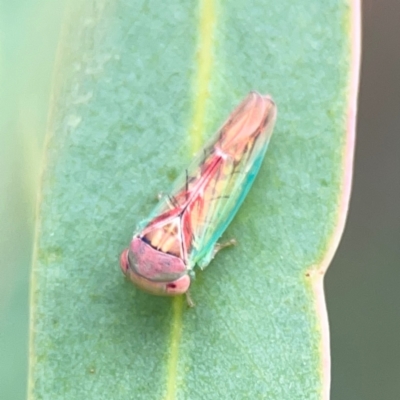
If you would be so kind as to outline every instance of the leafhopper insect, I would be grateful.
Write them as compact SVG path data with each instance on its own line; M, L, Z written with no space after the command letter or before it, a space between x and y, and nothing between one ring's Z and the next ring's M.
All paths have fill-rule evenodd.
M140 223L128 249L124 250L119 258L122 271L139 288L156 295L172 296L186 294L190 306L191 302L188 291L195 274L195 267L205 268L224 245L217 242L237 212L249 190L261 166L273 129L277 112L275 104L271 97L262 95L251 91L232 113L222 127L198 153L188 168L176 180L170 193L163 196L149 217Z

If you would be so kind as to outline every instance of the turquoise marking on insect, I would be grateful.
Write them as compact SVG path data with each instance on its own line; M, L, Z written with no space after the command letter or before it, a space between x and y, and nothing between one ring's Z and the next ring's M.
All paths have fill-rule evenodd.
M229 117L223 126L195 157L189 167L175 182L169 195L163 197L148 218L139 224L138 230L134 235L129 248L123 251L120 258L121 269L138 287L153 294L170 296L186 294L190 305L192 304L187 291L195 274L195 267L205 268L220 249L234 242L223 245L216 243L235 215L247 194L261 166L273 129L277 112L275 104L271 97L261 95L256 92L250 92Z

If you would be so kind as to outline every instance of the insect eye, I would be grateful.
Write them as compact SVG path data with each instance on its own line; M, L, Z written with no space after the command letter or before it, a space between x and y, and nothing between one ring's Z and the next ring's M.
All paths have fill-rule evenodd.
M129 267L128 262L128 258L127 254L128 252L128 248L121 253L120 260L120 266L124 274L125 273L126 273Z
M168 284L167 283L167 288L171 289L175 289L176 288L176 284L172 283Z

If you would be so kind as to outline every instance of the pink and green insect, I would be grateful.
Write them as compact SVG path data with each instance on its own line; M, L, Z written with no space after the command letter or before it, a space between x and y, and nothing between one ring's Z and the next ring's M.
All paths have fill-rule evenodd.
M156 295L172 296L186 294L189 306L192 304L188 291L195 276L195 266L204 269L222 247L235 243L234 239L223 245L217 242L237 212L249 190L261 166L272 132L276 117L276 107L271 97L262 95L256 92L251 92L232 113L220 129L195 157L189 167L175 182L169 195L163 195L158 204L148 218L140 223L128 249L122 252L120 262L122 271L139 288Z

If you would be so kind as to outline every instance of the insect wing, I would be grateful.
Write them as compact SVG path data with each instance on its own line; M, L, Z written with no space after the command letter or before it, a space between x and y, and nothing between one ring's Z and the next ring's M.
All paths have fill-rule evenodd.
M197 197L193 199L193 206L191 210L191 216L193 235L193 244L190 258L192 263L205 267L211 260L215 254L214 249L216 243L235 215L247 194L260 168L271 136L276 117L276 107L271 98L252 92L234 111L205 150L209 155L205 160L202 167L202 177L204 183Z
M261 165L272 131L276 116L276 106L270 97L251 92L241 104L237 107L223 126L199 152L186 171L177 178L169 195L164 196L148 218L140 226L140 235L158 249L174 255L183 259L188 269L192 269L196 263L201 267L205 267L213 257L215 244L235 215L250 188Z

